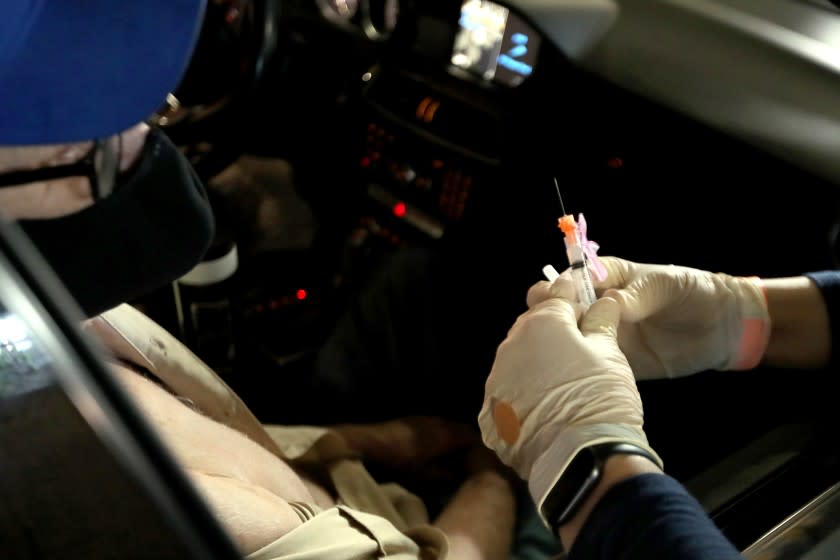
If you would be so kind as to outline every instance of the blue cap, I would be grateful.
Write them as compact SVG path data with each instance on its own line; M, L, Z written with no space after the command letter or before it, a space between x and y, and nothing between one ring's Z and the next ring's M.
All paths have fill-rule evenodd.
M187 66L200 30L204 11L205 0L2 0L3 7L0 19L0 145L19 145L65 143L104 137L126 129L148 118L163 105L167 94L176 88Z

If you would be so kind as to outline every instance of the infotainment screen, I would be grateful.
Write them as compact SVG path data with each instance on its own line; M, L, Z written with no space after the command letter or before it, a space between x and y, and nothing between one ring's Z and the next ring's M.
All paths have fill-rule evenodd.
M455 39L451 59L452 65L479 76L485 80L514 86L520 83L532 73L537 57L540 40L536 32L528 25L504 6L485 0L467 0L462 4L458 32Z

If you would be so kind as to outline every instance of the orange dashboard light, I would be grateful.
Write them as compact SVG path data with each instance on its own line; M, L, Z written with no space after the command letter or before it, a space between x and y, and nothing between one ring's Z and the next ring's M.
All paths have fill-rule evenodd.
M440 102L434 100L427 108L423 116L423 121L427 123L431 123L434 119L436 113L440 106Z
M429 97L424 97L419 103L416 110L415 114L417 118L422 120L429 106L433 100Z
M407 208L405 202L398 202L393 205L392 211L395 216L399 218L403 218L407 212Z
M308 295L306 290L302 289L298 289L295 295L297 299L302 301L302 300L306 299Z
M424 97L419 103L415 112L416 118L427 123L431 123L440 105L440 102L435 100L430 97Z

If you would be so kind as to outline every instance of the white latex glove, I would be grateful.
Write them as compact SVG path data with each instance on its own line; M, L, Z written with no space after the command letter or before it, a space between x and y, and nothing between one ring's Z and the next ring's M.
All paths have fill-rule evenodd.
M608 272L607 280L595 283L597 291L607 293L620 303L619 346L628 358L637 379L674 378L708 370L746 370L758 365L767 347L771 325L766 302L758 279L732 276L690 268L670 265L640 264L612 257L601 257ZM549 297L558 290L544 281L529 292L529 306Z
M555 281L555 292L564 294L566 298L554 297L541 302L519 317L498 349L493 367L486 384L484 401L479 418L483 441L523 478L528 480L531 494L539 507L561 472L580 449L592 444L612 442L629 442L651 451L642 427L643 419L642 403L629 364L617 345L616 330L619 319L619 304L612 298L602 298L590 307L578 326L577 317L580 307L573 303L574 288L568 275Z

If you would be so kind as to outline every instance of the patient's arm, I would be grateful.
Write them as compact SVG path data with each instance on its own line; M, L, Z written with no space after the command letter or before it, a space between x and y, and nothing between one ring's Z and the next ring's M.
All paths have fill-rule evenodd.
M360 452L368 460L401 468L420 465L425 471L436 471L433 460L462 449L467 458L466 470L471 473L461 485L433 524L446 533L450 544L449 557L461 560L500 560L508 558L512 543L516 506L513 489L496 456L482 445L475 430L467 426L432 417L412 416L377 424L336 426L332 428L343 436L348 445ZM464 476L464 469L452 464L452 475Z
M408 416L392 420L371 424L349 424L334 426L330 428L341 435L349 447L360 453L365 460L395 467L408 466L427 465L429 461L469 446L480 444L480 437L475 429L466 425L428 416Z
M465 481L433 524L447 534L450 544L449 557L461 560L504 560L509 557L512 541L516 507L515 498L511 484L502 474L493 470L484 470L473 475Z

